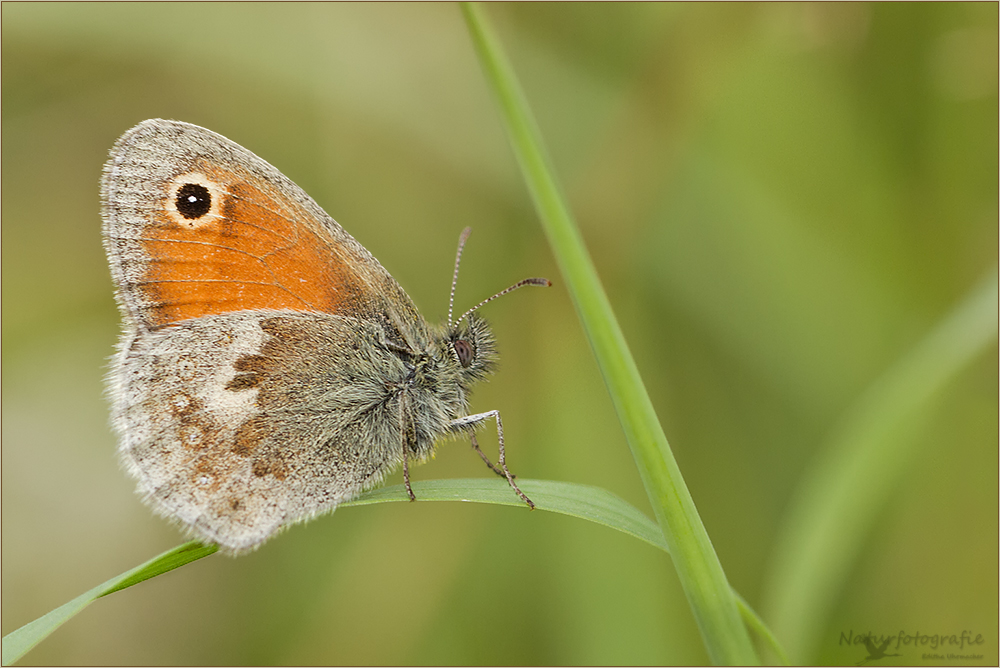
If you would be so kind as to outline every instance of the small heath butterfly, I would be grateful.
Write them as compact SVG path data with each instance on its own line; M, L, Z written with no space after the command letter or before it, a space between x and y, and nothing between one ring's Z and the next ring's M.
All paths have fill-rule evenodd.
M146 503L199 539L234 555L254 548L283 528L330 510L372 486L402 463L410 498L409 463L428 459L439 437L468 433L476 450L531 508L533 504L518 488L505 463L502 424L498 411L467 415L470 386L489 373L496 359L491 329L475 310L490 300L524 285L551 285L545 278L524 279L453 320L454 283L468 228L460 235L447 323L430 325L418 312L410 298L379 262L301 189L261 158L214 132L186 123L155 119L141 122L118 139L104 170L101 191L104 241L124 328L108 379L113 425L120 437L120 458ZM494 466L479 448L471 431L487 419L495 419L499 438L499 466Z

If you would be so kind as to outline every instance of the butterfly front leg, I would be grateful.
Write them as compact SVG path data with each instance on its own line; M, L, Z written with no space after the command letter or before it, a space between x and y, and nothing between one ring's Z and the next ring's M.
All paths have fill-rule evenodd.
M470 432L473 446L490 468L499 474L504 476L512 488L524 502L528 505L530 509L534 509L535 505L520 489L514 481L514 477L509 471L506 464L502 421L498 410L493 410L487 412L461 417L451 421L448 426L453 430L462 431L471 428L491 418L495 418L497 426L499 450L499 457L498 461L501 471L497 469L480 449L473 433Z

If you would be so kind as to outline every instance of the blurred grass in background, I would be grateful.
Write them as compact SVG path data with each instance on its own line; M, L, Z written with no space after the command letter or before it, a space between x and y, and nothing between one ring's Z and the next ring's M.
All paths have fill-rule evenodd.
M819 5L501 4L487 5L529 97L576 215L730 583L757 606L775 539L798 481L845 409L959 300L997 259L997 4ZM176 118L214 129L262 156L302 186L387 267L431 320L445 315L454 245L463 226L473 227L456 299L461 308L526 275L548 275L556 288L519 293L486 307L503 355L500 373L474 394L473 409L503 411L510 465L520 476L599 484L652 514L603 384L545 243L455 5L191 4L3 4L2 9L2 353L2 626L4 635L100 582L180 542L180 534L146 510L117 466L101 381L119 326L99 233L98 178L109 147L123 131L147 117ZM563 517L465 504L391 504L342 510L289 532L252 555L234 560L216 556L102 600L27 655L23 663L633 664L702 662L708 658L666 555L624 535ZM828 618L813 661L856 664L862 652L837 644L841 631L983 633L982 664L997 662L997 356L995 347L948 387L919 436L919 456L907 467ZM443 444L435 461L414 471L417 479L488 475L477 457L461 442Z

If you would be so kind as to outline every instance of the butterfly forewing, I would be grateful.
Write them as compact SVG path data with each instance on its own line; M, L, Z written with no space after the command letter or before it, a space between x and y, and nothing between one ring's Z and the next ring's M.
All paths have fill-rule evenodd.
M105 171L102 194L105 217L105 243L118 288L118 297L135 323L149 330L200 316L256 309L318 311L397 323L420 320L413 303L380 264L304 192L265 161L223 137L199 127L171 121L151 120L134 127L117 142Z

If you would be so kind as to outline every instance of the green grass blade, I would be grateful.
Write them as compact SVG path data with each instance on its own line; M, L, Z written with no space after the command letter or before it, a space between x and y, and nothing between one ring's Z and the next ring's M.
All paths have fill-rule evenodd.
M810 663L820 628L879 511L884 507L901 472L911 459L918 441L914 436L938 392L975 357L986 351L998 337L998 275L996 266L975 289L914 348L871 386L845 415L802 482L779 537L764 594L766 615L796 663Z
M557 184L538 129L515 74L499 42L476 4L461 4L476 49L488 81L499 104L504 125L556 259L601 370L647 492L670 549L676 569L712 661L718 664L750 664L759 662L723 570L674 459L668 443L584 243Z
M659 527L643 513L607 490L587 485L543 480L517 479L517 485L536 503L536 508L587 520L623 532L664 550L668 549ZM418 501L465 501L522 507L528 513L527 505L515 495L506 481L499 479L475 479L456 479L412 482L412 487ZM378 503L389 501L410 501L403 484L371 490L340 507Z
M739 593L733 590L733 594L736 600L741 615L748 628L755 632L758 636L768 647L779 661L781 665L790 665L789 659L783 648L775 636L760 617L742 597Z
M48 636L60 626L85 608L96 599L174 569L218 551L218 546L206 546L194 540L174 548L127 572L115 577L3 637L2 642L2 656L0 660L4 666L11 665Z
M642 512L608 491L590 486L563 482L536 480L519 480L518 485L535 501L537 510L545 510L583 519L620 531L667 552L668 548L660 528ZM4 637L2 663L7 666L16 661L65 622L95 600L214 553L219 548L192 541L166 552L144 564L104 583ZM412 486L418 501L463 501L513 506L527 509L525 505L512 491L506 481L498 478L415 481ZM404 485L372 489L339 507L360 506L409 500ZM781 649L753 611L740 599L741 611L749 626L759 632L763 640L771 644L777 655L781 656Z

